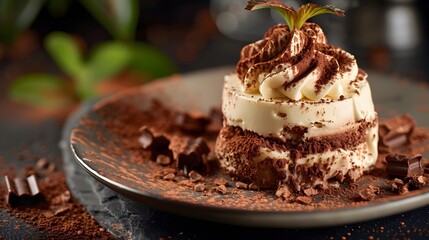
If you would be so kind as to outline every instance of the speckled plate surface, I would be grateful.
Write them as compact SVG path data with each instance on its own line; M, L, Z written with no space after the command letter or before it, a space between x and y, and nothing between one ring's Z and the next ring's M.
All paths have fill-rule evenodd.
M137 201L162 210L190 217L236 225L260 227L319 227L346 224L378 218L403 212L429 204L429 189L416 190L410 195L377 201L366 202L358 205L330 208L295 208L291 205L281 208L273 192L240 190L234 194L221 195L196 192L189 188L159 179L153 177L155 170L160 167L150 161L139 163L132 161L132 153L119 149L117 155L108 154L106 148L120 148L118 137L102 126L103 117L95 109L110 108L112 102L131 105L143 110L149 108L152 98L161 99L165 106L179 106L185 109L198 109L207 113L211 107L220 105L223 80L223 75L231 71L231 67L222 67L179 76L174 76L102 99L85 112L77 126L72 130L70 142L76 161L93 177L114 190ZM419 127L429 123L429 88L427 84L399 80L376 74L370 73L370 81L377 110L382 118L408 112L416 121ZM247 204L237 204L240 200ZM98 130L94 132L95 125Z

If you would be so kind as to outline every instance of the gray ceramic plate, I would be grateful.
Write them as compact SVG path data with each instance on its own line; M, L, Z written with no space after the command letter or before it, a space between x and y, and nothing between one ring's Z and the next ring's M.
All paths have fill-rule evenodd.
M239 201L234 194L206 196L183 187L183 194L170 195L171 185L160 182L156 183L153 178L147 177L153 169L153 163L149 161L143 164L134 162L127 151L117 155L105 155L106 146L111 147L119 138L98 124L97 128L101 128L102 137L83 122L101 123L104 118L93 109L109 108L114 103L128 104L144 109L148 107L151 99L156 98L161 99L166 106L180 106L186 109L199 109L207 113L211 107L220 105L223 75L231 71L231 67L222 67L179 76L173 76L135 89L131 89L103 99L97 102L86 114L81 122L72 130L70 143L76 159L81 166L93 177L114 190L137 201L162 210L186 216L223 223L246 226L263 227L317 227L347 224L381 217L399 213L427 205L429 201L429 193L427 189L423 191L415 191L412 195L390 201L371 202L357 207L347 206L331 210L316 208L304 211L290 209L286 211L269 203L276 201L272 193L265 193L250 191L243 193L241 197L248 198L267 198L267 203L264 208L252 206L252 203L245 205L229 204ZM397 80L381 75L370 73L370 81L377 110L382 117L386 117L400 113L408 113L414 117L419 126L429 123L429 113L428 104L429 87L424 84ZM222 202L223 204L210 204L210 202Z

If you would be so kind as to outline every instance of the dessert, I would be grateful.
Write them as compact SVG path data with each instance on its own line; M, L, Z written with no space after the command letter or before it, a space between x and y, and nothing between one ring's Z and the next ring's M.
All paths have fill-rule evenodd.
M275 25L269 29L261 40L243 47L235 72L225 76L222 100L222 111L224 115L224 123L216 142L215 151L223 167L239 181L255 184L262 188L279 189L288 192L303 192L308 189L326 188L331 180L340 181L355 181L375 165L378 154L378 117L373 104L370 87L366 73L358 67L355 57L342 49L328 44L322 29L316 23L305 23L307 19L317 14L328 13L344 16L344 12L331 6L322 7L314 4L306 4L297 11L290 7L276 1L261 2L249 1L245 9L252 10L266 8L273 8L282 14L288 24Z

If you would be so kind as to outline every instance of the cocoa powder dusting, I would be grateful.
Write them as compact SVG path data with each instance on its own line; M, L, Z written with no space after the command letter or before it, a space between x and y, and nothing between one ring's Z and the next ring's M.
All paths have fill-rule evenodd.
M213 156L213 152L216 136L206 130L192 136L178 128L171 120L175 110L164 106L158 102L154 102L152 107L146 110L139 109L134 106L121 103L112 103L107 107L103 107L97 110L103 115L102 123L109 131L115 134L115 139L100 146L106 155L113 156L108 160L114 165L124 169L116 172L106 169L108 176L117 181L127 180L131 187L154 194L158 194L167 199L214 207L229 207L250 210L294 212L295 211L330 210L346 207L362 207L370 204L390 201L429 192L429 188L426 183L428 175L411 180L415 187L410 189L407 193L393 189L391 179L385 174L385 154L381 154L374 170L352 183L344 180L347 176L337 176L341 181L333 179L328 188L311 190L303 189L302 193L296 192L293 187L279 189L276 193L276 186L272 186L268 189L259 183L243 181L229 175L222 169L218 167L218 160ZM151 157L151 152L142 149L138 141L139 134L138 129L143 125L148 126L172 140L171 146L182 145L180 142L191 137L202 137L207 141L210 152L205 158L206 166L210 165L217 166L207 171L207 168L188 172L186 173L172 164L164 166L155 162ZM316 146L311 146L312 139L308 139L304 146L297 143L286 143L274 138L261 138L249 132L243 131L237 128L227 127L222 130L225 135L236 138L238 144L229 144L226 148L231 154L239 152L251 157L257 155L260 146L268 147L272 149L291 149L295 151L297 156L317 152L321 152L333 148L346 148L350 145L364 141L363 136L368 126L363 123L355 133L346 133L326 139L324 144ZM420 146L428 146L428 137L420 131L416 131L419 135L413 139ZM133 168L121 161L121 157L127 157L124 151L129 153L132 157L129 164L138 164L139 168ZM320 175L327 166L319 166L314 168L305 170L310 173ZM280 179L282 175L273 169L273 173L267 174ZM251 168L241 174L250 176L254 173ZM369 190L362 190L364 186L375 186ZM271 164L269 159L265 159L261 164ZM178 148L174 150L176 155L184 149ZM302 132L302 129L294 129L295 132ZM99 135L103 135L105 131L100 131ZM414 146L408 146L407 152ZM84 120L81 124L86 125ZM283 164L279 162L274 164Z
M28 223L34 225L41 231L47 233L47 238L52 239L57 239L62 238L69 239L73 238L88 239L114 239L109 232L105 231L86 210L84 206L79 203L70 193L66 183L64 173L56 171L39 180L38 183L40 190L41 200L14 207L8 206L4 197L6 193L2 185L0 189L0 206L14 216L24 220Z

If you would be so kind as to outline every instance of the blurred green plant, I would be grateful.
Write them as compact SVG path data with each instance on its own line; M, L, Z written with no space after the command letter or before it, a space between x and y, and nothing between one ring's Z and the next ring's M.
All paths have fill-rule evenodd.
M69 34L62 32L55 32L48 34L44 40L44 47L59 68L63 72L65 77L42 73L28 74L17 79L10 85L10 96L16 101L43 106L63 106L100 95L96 84L107 81L123 72L130 71L141 73L149 80L176 73L176 67L166 55L150 44L134 40L138 15L138 0L83 0L82 3L109 32L114 39L99 43L85 55L76 40Z
M120 40L133 40L135 33L138 19L139 15L139 0L102 0L104 1L96 0L81 0L82 5L96 18L115 39Z
M11 44L15 40L18 35L29 27L40 11L44 3L44 0L0 0L0 43L7 44Z
M175 67L165 55L155 48L148 44L140 43L131 44L124 42L112 40L103 42L91 49L89 53L85 55L82 51L77 41L70 35L63 32L53 32L46 37L44 41L45 48L59 68L66 76L62 78L52 74L40 73L27 74L15 80L10 87L10 96L17 101L43 106L57 106L66 105L74 102L91 98L99 95L97 84L110 79L125 70L137 68L150 76L151 79L170 74L175 71Z

